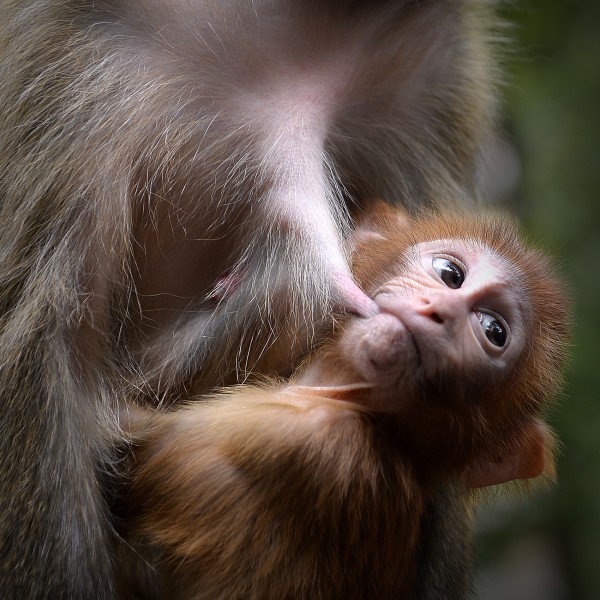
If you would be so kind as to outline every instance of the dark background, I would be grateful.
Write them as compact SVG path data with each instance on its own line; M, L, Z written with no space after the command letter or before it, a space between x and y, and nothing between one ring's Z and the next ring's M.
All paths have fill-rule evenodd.
M600 600L600 201L600 0L517 0L500 9L509 24L503 34L509 39L503 127L504 142L497 144L490 160L489 199L516 211L529 234L558 257L575 303L571 362L564 397L553 411L550 421L564 443L558 461L558 485L533 492L530 496L501 494L478 511L476 589L479 600Z

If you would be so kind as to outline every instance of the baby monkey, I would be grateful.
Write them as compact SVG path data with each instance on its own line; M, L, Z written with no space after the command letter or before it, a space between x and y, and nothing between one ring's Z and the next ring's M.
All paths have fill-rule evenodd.
M172 412L151 415L134 409L123 418L133 443L133 460L122 498L123 531L130 567L122 581L136 581L127 593L143 597L275 600L287 599L412 598L424 506L440 484L480 487L552 472L552 435L540 416L544 406L560 386L569 319L563 291L547 258L521 243L512 224L503 219L432 213L414 219L381 203L358 229L353 248L355 277L379 308L371 317L348 317L289 381L237 387Z

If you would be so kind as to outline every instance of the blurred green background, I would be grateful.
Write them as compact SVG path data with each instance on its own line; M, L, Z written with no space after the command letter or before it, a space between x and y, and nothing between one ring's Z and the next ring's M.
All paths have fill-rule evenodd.
M600 0L517 0L501 11L511 25L507 34L510 38L504 113L504 143L494 151L490 166L500 180L491 184L493 200L505 203L518 214L530 233L560 259L575 305L572 357L564 399L552 415L552 424L565 444L558 462L559 484L549 490L536 491L531 497L498 496L490 506L481 507L478 517L476 594L479 600L600 600L600 274L594 268L600 265L600 127Z

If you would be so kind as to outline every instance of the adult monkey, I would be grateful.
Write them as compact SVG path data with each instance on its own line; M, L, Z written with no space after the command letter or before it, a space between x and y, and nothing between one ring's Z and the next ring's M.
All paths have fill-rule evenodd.
M103 494L110 492L112 438L118 434L117 405L136 394L151 402L172 402L260 372L286 372L339 310L369 314L376 309L351 280L343 243L362 198L380 196L408 207L475 195L477 154L487 133L494 102L486 40L487 12L475 1L342 0L160 1L0 0L0 52L0 315L0 386L2 419L0 433L0 584L4 597L110 597L114 594L111 529ZM423 597L462 595L455 558L464 538L440 513L450 512L463 521L460 498L448 496L431 510L431 534L423 542L423 573L439 571L427 557L427 547L449 546L438 563L451 573L438 581L425 575Z

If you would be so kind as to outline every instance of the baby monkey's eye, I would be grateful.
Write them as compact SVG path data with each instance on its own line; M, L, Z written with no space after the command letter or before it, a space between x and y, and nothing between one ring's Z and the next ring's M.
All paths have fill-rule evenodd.
M476 311L476 315L487 338L492 344L498 347L502 347L506 344L507 338L507 333L503 324L497 319L493 315L483 312Z
M457 264L446 258L437 257L432 260L433 268L445 285L452 289L457 289L461 287L465 278L463 271Z

